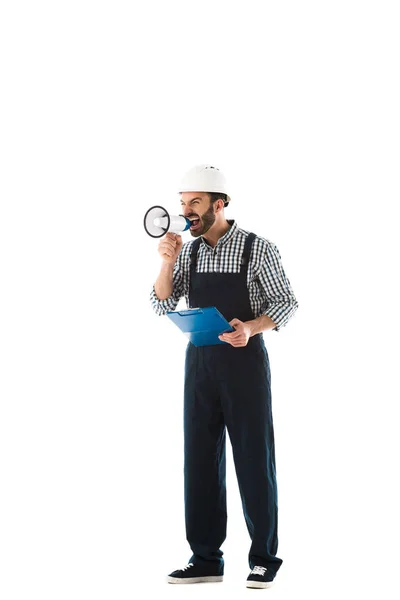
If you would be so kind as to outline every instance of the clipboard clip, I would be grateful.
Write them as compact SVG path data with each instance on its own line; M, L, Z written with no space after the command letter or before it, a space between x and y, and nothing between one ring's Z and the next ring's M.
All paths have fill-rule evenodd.
M176 312L181 316L188 316L196 314L202 314L203 312L204 311L200 308L192 308L188 309L179 311Z

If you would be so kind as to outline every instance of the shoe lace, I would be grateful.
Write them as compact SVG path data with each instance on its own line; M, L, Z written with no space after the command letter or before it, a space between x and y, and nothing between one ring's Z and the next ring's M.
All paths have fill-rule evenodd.
M267 570L267 568L260 566L255 566L251 572L251 574L258 575L259 575L263 576Z
M193 563L189 563L180 570L183 571L184 571L194 566Z

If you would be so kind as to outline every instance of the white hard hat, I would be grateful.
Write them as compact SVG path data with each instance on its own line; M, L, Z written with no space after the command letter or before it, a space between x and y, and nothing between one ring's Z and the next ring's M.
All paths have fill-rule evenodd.
M182 178L180 183L179 192L196 192L219 193L227 194L227 204L231 199L229 195L228 195L225 176L223 174L218 168L207 164L202 164L194 167L187 171Z

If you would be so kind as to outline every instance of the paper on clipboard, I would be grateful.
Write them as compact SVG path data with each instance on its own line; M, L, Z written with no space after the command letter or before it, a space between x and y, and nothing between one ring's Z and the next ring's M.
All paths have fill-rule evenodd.
M195 308L184 310L167 312L166 315L171 321L177 325L190 341L196 346L200 346L222 344L227 344L223 342L217 337L222 333L234 331L234 329L216 307L212 306L211 307Z

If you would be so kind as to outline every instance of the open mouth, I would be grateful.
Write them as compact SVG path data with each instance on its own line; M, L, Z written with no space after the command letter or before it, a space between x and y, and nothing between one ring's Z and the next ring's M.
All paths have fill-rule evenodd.
M200 219L198 218L196 219L191 219L191 223L190 230L196 230L200 225Z

